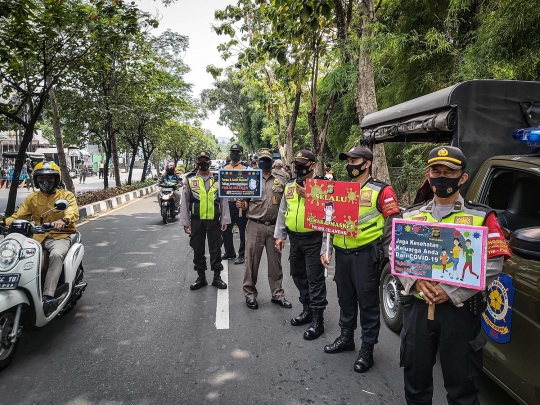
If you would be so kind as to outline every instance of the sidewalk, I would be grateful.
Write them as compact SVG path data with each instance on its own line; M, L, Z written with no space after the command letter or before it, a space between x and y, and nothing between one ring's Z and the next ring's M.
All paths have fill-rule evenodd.
M79 179L77 178L73 179L76 192L91 191L103 189L103 180L98 178L97 172L94 176L86 178L85 184L79 184ZM4 211L8 202L9 189L3 188L0 191L0 211ZM29 194L33 192L30 187L30 192L24 187L18 189L16 206L20 205ZM133 181L138 181L141 179L142 169L133 169ZM129 173L125 172L121 170L120 176L122 184L126 181ZM115 187L115 179L109 177L109 187ZM155 169L152 173L155 174Z

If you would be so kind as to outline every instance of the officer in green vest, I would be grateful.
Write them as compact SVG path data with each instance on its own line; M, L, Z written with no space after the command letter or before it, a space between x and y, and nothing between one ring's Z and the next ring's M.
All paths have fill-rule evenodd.
M198 275L196 281L189 287L192 291L208 285L205 274L207 267L205 252L206 238L208 240L211 268L214 273L212 285L220 289L227 289L227 284L220 278L223 267L221 259L222 233L230 222L229 208L227 198L218 198L218 177L210 172L210 153L202 151L196 156L196 172L188 174L186 178L186 185L183 190L180 217L180 225L184 227L185 232L190 235L190 245L194 251L194 268Z
M304 228L306 190L305 185L305 179L314 177L316 162L315 154L308 150L301 150L294 155L296 178L288 182L285 187L284 196L281 201L274 236L277 251L281 253L284 247L286 236L290 235L290 254L289 258L291 275L300 295L299 300L303 306L302 312L296 317L291 319L291 325L296 326L312 323L302 336L307 340L313 340L319 337L324 331L323 313L327 305L324 267L320 260L320 252L322 245L322 233Z
M401 299L403 307L403 328L401 334L400 366L404 368L405 394L407 405L432 405L433 383L432 372L438 350L449 405L479 405L479 393L474 381L482 369L482 348L486 342L482 335L480 318L483 299L482 292L444 283L400 277L406 296ZM464 200L460 194L459 189L468 179L465 156L458 147L443 146L432 149L428 156L428 170L426 178L434 195L433 199L412 207L403 213L402 218L410 220L467 225L484 226L488 227L488 245L486 275L486 285L490 284L502 270L503 262L510 254L502 231L497 221L495 212L486 206ZM434 320L428 320L428 308L427 304L436 303ZM454 241L449 241L448 250L452 248Z
M339 155L340 160L347 160L347 172L352 182L360 183L361 187L358 220L358 230L356 238L334 234L331 242L336 251L336 267L334 279L337 286L340 315L339 325L342 333L335 341L324 348L326 353L335 353L355 350L354 331L357 327L358 310L360 306L360 323L362 331L362 346L354 366L354 371L362 373L367 371L372 367L374 346L378 341L380 325L379 288L381 272L381 263L384 257L388 257L388 247L391 240L392 226L392 218L399 218L399 208L395 194L392 188L384 182L373 179L370 174L373 158L371 150L366 147L359 146ZM326 242L324 237L321 252L321 260L324 266L328 266L331 258L326 256Z

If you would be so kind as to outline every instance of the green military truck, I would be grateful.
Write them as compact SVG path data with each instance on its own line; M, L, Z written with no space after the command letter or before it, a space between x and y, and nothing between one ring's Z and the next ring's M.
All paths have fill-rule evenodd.
M366 116L361 124L365 140L370 144L385 142L424 142L448 144L460 147L467 157L469 181L462 189L466 199L488 205L497 212L499 222L505 232L512 251L512 257L505 262L503 272L488 288L488 308L482 315L482 327L488 342L484 350L484 371L521 404L540 404L540 127L540 82L485 80L473 80L456 85ZM391 330L400 331L402 324L402 310L397 299L398 284L387 265L383 271L380 291L383 319ZM420 202L427 197L419 192L416 203Z

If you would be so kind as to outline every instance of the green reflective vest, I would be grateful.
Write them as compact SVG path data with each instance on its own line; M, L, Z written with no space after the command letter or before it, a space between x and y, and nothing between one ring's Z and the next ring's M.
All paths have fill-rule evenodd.
M378 207L378 198L381 191L387 185L379 181L375 182L371 179L361 188L361 197L359 205L358 228L356 238L336 234L333 238L333 244L335 247L347 250L350 249L356 249L369 244L379 239L382 239L384 228L385 219Z
M284 196L287 208L285 215L285 226L291 231L301 233L315 232L316 231L304 227L305 211L305 199L299 196L296 191L296 180L288 183L285 187Z
M191 219L212 220L219 219L221 214L218 193L218 183L214 177L210 179L211 185L208 191L206 191L205 180L198 176L187 177L191 193L190 206Z

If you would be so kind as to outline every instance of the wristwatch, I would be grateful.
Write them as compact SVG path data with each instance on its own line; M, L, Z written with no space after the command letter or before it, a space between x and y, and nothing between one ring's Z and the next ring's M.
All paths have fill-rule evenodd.
M68 226L70 222L69 219L68 219L64 217L65 218L61 218L61 220L66 224L64 225Z

